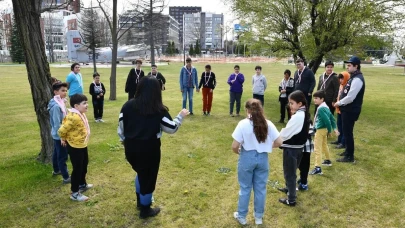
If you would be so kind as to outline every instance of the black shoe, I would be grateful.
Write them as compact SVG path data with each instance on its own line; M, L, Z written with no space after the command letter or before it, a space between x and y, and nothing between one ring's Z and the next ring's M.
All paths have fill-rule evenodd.
M276 189L286 194L288 194L288 189L286 188L278 188Z
M189 115L194 115L193 112L190 112Z
M340 153L339 156L345 156L346 154L345 150L344 152Z
M338 141L335 141L333 142L330 143L336 145L340 144Z
M332 162L329 160L324 160L321 165L328 166L332 166Z
M141 207L140 216L138 216L142 219L145 219L149 217L153 217L157 215L158 213L159 215L160 209L159 207L153 208L150 207L150 205L144 206L145 205L141 205Z
M284 198L280 198L279 201L281 203L286 204L284 205L290 206L292 207L296 205L296 201L289 201L288 199Z
M345 149L346 148L343 144L339 144L334 148L339 149Z
M137 201L137 209L140 210L141 209L140 198L140 194L138 193L136 193Z
M351 157L343 156L345 157L335 160L338 162L350 163L354 163L354 158L349 158Z
M203 112L203 115L206 116L208 114L205 112Z
M280 123L284 123L284 120L281 119L277 122Z

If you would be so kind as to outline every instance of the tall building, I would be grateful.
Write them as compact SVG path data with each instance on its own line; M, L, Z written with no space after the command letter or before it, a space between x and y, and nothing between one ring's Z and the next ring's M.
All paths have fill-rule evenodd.
M169 7L169 15L173 17L179 22L180 28L179 37L180 43L182 46L183 42L183 14L201 13L202 9L201 7L193 6L172 6L174 7Z
M118 22L123 29L119 32L127 31L125 29L130 29L130 36L128 30L121 41L121 44L130 45L143 43L149 46L150 40L150 35L149 30L151 26L149 26L150 22L148 18L147 14L142 14L138 12L134 11L128 11L120 17ZM153 13L153 18L154 45L158 48L160 48L163 53L166 51L168 41L174 42L176 48L181 50L179 42L179 22L173 17L169 15L164 15L160 13ZM141 15L143 16L136 16Z
M47 8L51 8L54 10L65 10L69 11L73 13L80 13L80 0L72 0L72 2L68 4L68 1L70 0L42 0L42 7L43 9Z
M6 14L5 13L2 17L2 39L2 49L5 50L11 50L11 44L12 26L12 14L10 13Z
M200 40L201 50L219 49L223 49L223 33L224 35L223 26L223 14L215 14L211 13L201 12L202 13L185 14L185 20L184 24L185 30L185 34L184 36L186 49L189 49L190 44L196 45L197 39Z

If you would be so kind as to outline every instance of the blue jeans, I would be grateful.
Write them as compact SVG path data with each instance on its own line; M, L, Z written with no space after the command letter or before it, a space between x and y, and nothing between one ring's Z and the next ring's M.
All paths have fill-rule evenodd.
M140 204L143 205L148 206L146 205L151 205L152 203L152 195L153 195L152 193L146 194L144 194L144 195L139 192L141 192L140 189L140 185L138 175L136 175L135 180L135 184L136 194L137 192L140 196Z
M340 134L339 134L337 142L345 146L345 140L343 132L343 126L341 113L340 115L338 112L337 117L337 127Z
M54 138L54 149L53 153L52 158L53 169L55 173L59 172L60 171L62 175L63 178L65 179L69 178L69 175L67 167L66 162L68 158L68 153L66 147L63 147L60 140L55 140Z
M246 217L248 210L250 195L252 188L254 193L254 207L255 217L259 218L263 218L265 204L266 200L266 192L269 170L268 153L259 153L255 150L247 151L242 148L239 156L238 167L238 179L240 186L238 206L238 214L242 217Z
M193 111L193 89L195 88L191 87L184 87L183 90L182 94L183 100L183 107L181 108L185 109L186 107L187 97L188 95L189 105L189 110L191 114Z

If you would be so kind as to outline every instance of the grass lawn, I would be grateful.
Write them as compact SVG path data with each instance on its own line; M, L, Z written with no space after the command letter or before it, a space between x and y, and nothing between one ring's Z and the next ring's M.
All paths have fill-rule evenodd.
M117 68L117 101L105 101L104 116L105 123L94 123L91 104L88 114L92 131L89 146L88 182L96 186L85 194L91 198L87 203L72 202L69 198L70 185L62 185L61 177L51 177L52 167L35 161L40 147L39 129L35 114L25 66L0 66L0 133L0 227L204 227L238 227L238 223L233 219L233 213L236 209L239 189L237 178L237 155L231 152L232 133L240 118L229 117L228 89L227 78L233 70L233 64L211 64L217 76L217 87L214 92L212 117L201 116L202 103L201 94L194 94L194 116L189 116L176 134L162 136L162 158L155 195L155 205L162 207L162 212L155 218L144 220L138 218L134 188L135 173L125 159L123 150L119 145L116 132L119 112L127 97L123 87L130 68ZM405 122L404 107L401 103L405 96L405 78L402 68L382 68L365 66L363 70L367 87L361 116L355 127L356 164L341 164L334 162L332 167L323 168L324 176L309 176L309 192L298 192L298 204L294 209L278 203L278 198L285 196L275 188L284 185L282 166L282 150L276 149L270 155L270 172L265 214L263 227L405 227L405 184L404 179L405 143L404 136ZM269 84L265 97L265 115L274 122L279 121L278 85L286 68L293 70L293 66L274 64L261 64ZM168 66L160 66L159 70L167 79L166 89L163 93L164 103L169 107L171 115L175 116L181 109L181 95L178 82L179 64L172 64ZM252 97L250 80L256 63L240 64L247 80L242 102ZM92 67L82 68L86 96L92 79ZM52 76L64 80L71 68L51 67ZM109 68L100 68L101 79L109 91ZM252 203L248 218L249 224L254 224ZM341 151L331 148L333 162ZM195 64L200 75L204 64ZM280 130L285 125L276 123L276 127ZM223 172L222 168L230 168L229 172ZM341 71L341 65L334 70ZM68 166L71 172L70 160Z

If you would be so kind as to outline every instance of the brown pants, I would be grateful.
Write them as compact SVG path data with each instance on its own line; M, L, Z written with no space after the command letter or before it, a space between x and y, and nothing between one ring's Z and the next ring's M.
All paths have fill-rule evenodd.
M203 103L203 112L211 112L212 103L213 97L213 92L210 92L211 88L207 88L203 87L202 89Z

